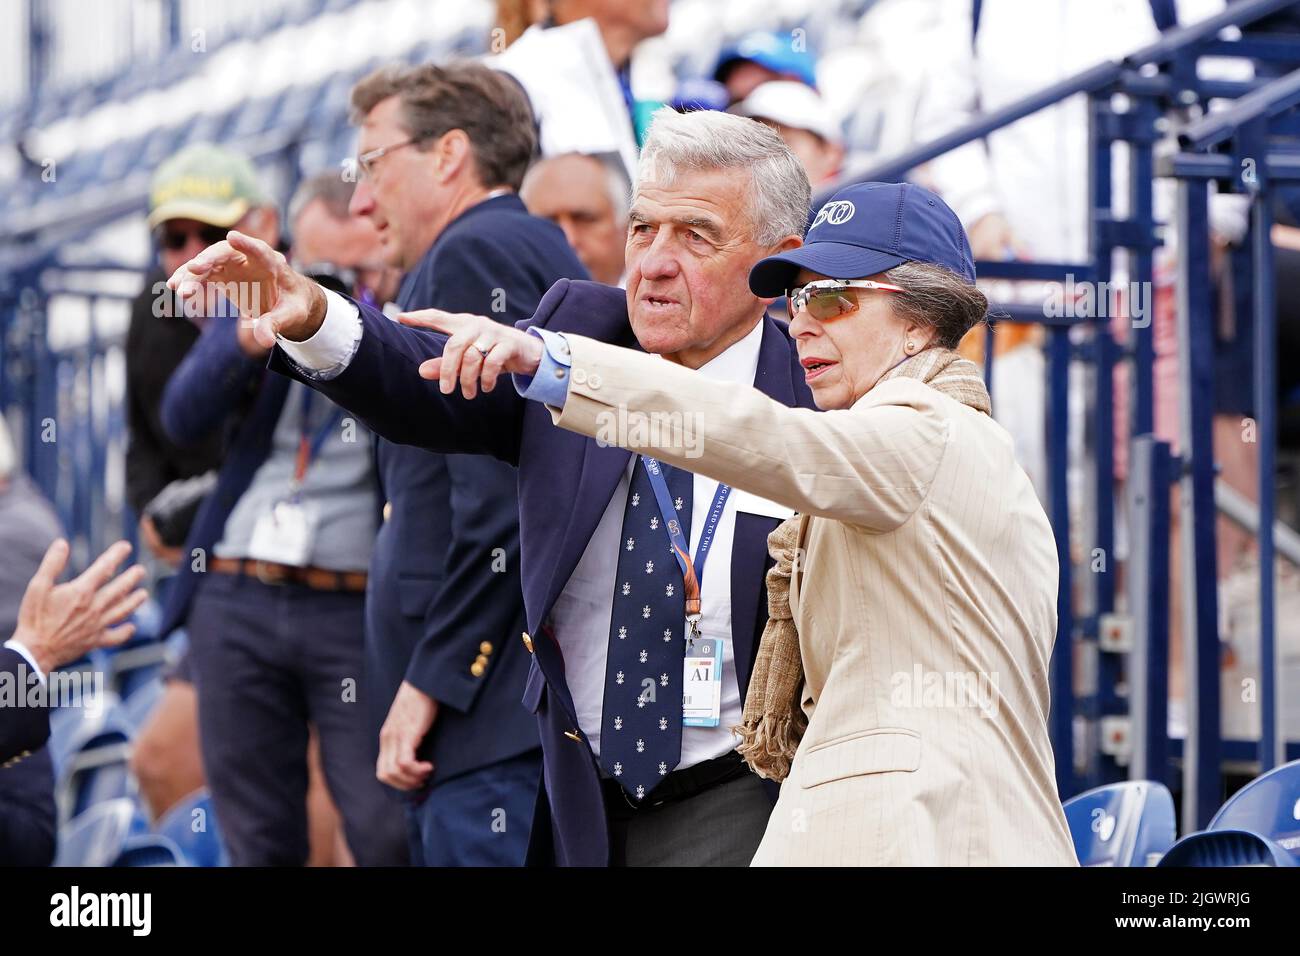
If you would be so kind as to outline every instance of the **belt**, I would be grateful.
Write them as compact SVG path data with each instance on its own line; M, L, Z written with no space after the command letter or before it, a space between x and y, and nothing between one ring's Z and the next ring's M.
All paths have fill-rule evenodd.
M643 801L635 801L614 778L605 778L601 780L607 811L625 813L646 810L687 799L749 773L749 768L737 751L731 752L687 768L676 770L667 775Z
M324 591L365 592L368 574L358 571L343 572L313 567L300 567L251 559L227 558L213 558L208 561L208 569L221 574L250 576L267 585L300 584L314 590Z

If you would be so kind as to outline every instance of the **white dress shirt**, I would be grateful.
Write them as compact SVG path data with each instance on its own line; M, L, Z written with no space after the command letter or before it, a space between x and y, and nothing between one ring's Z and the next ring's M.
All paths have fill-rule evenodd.
M12 638L4 642L3 646L16 652L24 659L30 668L37 676L41 684L45 684L46 676L37 664L34 656L30 650L21 642L16 639Z
M548 619L564 656L566 680L576 708L579 727L597 755L599 750L608 647L622 525L632 470L638 459L633 457L574 571L556 601ZM771 503L733 492L723 509L701 584L701 631L707 636L724 638L721 719L718 728L683 727L681 769L728 753L739 741L730 729L741 722L743 704L735 668L731 621L731 557L737 509L788 518L790 510L774 511ZM317 378L332 378L346 369L359 344L363 327L354 305L326 289L327 311L322 325L312 337L302 342L278 341L288 357ZM751 332L698 370L708 377L749 387L755 380L764 324L759 321ZM718 484L715 480L694 475L690 548L694 553Z
M608 648L622 526L632 474L640 458L633 456L584 552L551 611L550 622L564 657L566 679L575 704L579 726L596 755L599 751ZM729 729L741 723L743 705L735 668L731 621L731 559L738 495L730 495L723 509L701 581L701 630L704 635L724 639L720 726L715 728L683 727L681 769L732 751L740 739ZM763 329L760 321L749 334L698 370L713 379L751 386L756 373ZM694 474L691 527L691 551L694 556L719 482Z

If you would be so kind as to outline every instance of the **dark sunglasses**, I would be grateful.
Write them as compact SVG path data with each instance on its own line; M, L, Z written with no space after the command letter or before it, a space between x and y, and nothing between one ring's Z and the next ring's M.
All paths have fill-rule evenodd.
M170 251L177 251L185 247L193 236L197 235L205 247L210 246L225 239L230 229L207 225L192 229L175 228L163 225L155 231L155 240L160 248Z

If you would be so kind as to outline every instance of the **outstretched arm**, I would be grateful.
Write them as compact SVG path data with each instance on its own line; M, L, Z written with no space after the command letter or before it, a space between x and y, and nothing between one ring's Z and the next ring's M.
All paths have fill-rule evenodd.
M865 401L852 408L821 412L785 406L752 388L720 382L661 358L566 334L573 367L567 399L562 409L550 409L557 425L660 458L672 464L784 504L800 512L843 520L874 532L888 533L907 521L926 497L947 444L948 426L937 407L938 394L922 383L905 380L891 384L876 402Z
M544 338L518 329L487 329L481 317L427 311L403 316L404 321L452 333L442 359L423 365L421 375L439 379L442 389L493 387L502 371L517 376L515 385L531 396L549 366L568 383L561 402L545 397L556 425L655 457L807 513L839 519L876 532L889 532L908 520L926 497L948 441L948 424L938 409L938 394L923 384L906 380L888 385L888 393L849 409L821 412L787 407L752 388L715 381L665 359L572 334ZM490 346L486 357L476 358L463 347L474 342Z
M444 394L420 379L417 370L422 361L441 354L446 337L397 325L375 309L323 290L313 281L289 268L284 256L260 241L232 230L227 240L215 244L177 271L168 282L183 299L218 294L236 305L243 320L254 322L254 337L261 346L272 349L270 368L306 383L364 421L373 431L390 440L443 452L485 453L516 463L522 400L505 392L479 402Z

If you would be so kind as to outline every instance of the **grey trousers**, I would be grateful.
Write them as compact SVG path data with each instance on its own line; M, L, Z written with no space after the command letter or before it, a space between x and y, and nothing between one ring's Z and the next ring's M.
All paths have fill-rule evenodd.
M748 866L764 834L773 805L759 778L750 772L681 801L643 810L621 806L607 797L607 817L609 821L612 865L640 867L659 866Z

